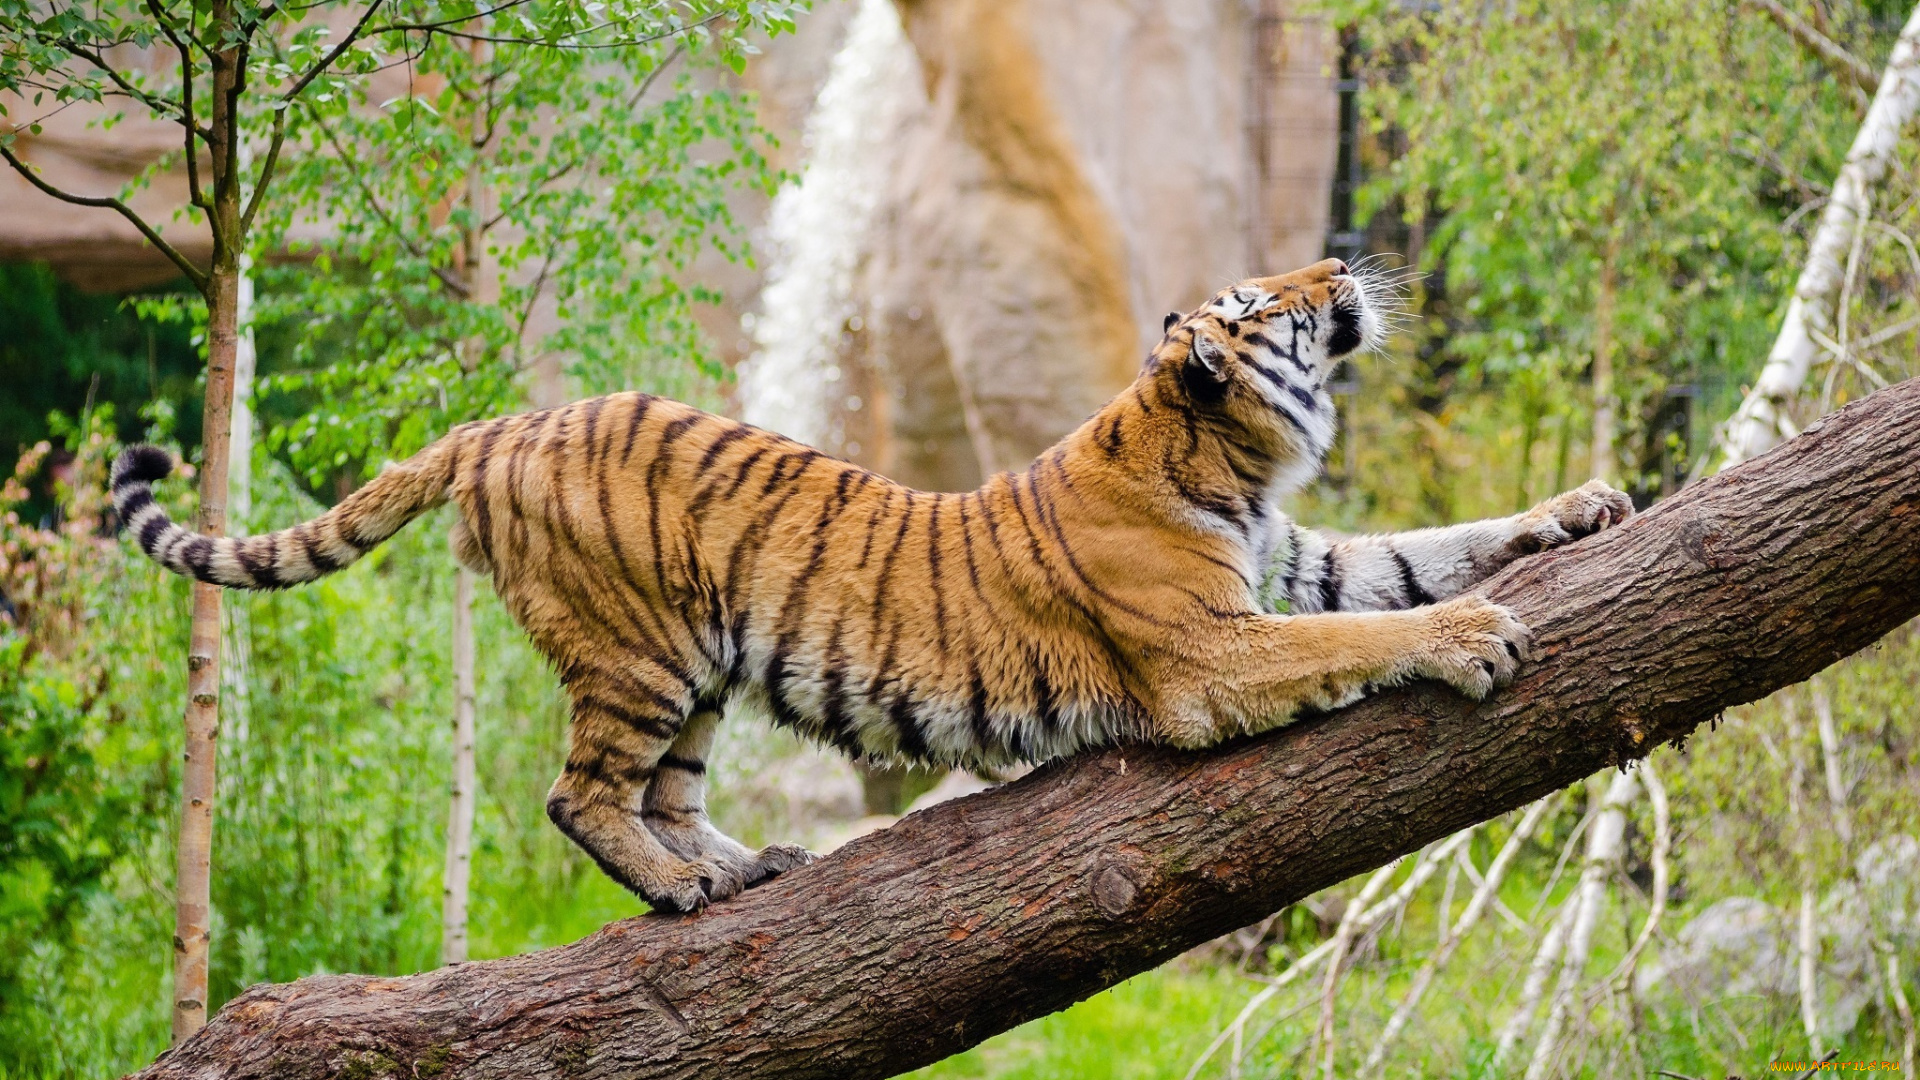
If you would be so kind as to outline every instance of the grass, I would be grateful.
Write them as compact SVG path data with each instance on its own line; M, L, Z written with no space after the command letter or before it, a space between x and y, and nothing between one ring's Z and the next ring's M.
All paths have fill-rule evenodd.
M1119 1080L1179 1080L1216 1030L1240 1008L1251 985L1246 979L1226 972L1175 965L1141 975L1053 1015L1038 1019L909 1076L921 1080L1053 1080L1067 1076Z

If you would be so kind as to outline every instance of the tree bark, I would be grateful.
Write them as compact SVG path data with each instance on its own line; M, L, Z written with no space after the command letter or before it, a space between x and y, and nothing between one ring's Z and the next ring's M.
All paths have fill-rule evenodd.
M472 623L476 574L464 566L456 566L456 586L451 632L451 671L453 678L454 706L449 816L443 877L443 912L441 961L445 966L467 962L469 945L469 893L476 797L475 728L475 643ZM474 155L468 170L465 196L469 219L464 230L460 269L468 300L478 304L498 303L498 278L487 265L487 218L489 207L484 156L488 138L485 100L470 103L468 134ZM471 375L485 358L486 340L477 334L462 343L464 373ZM469 55L477 70L487 59L491 45L477 38L469 41ZM474 31L484 33L485 20L477 21Z
M472 619L476 575L464 566L457 567L452 630L452 667L455 700L452 751L452 774L449 792L449 818L443 884L443 933L441 962L447 966L468 961L469 935L469 893L476 792L475 727L475 655Z
M211 856L221 684L222 590L217 586L195 582L192 593L180 826L177 845L171 1035L176 1045L206 1024L211 917ZM213 181L208 209L214 249L211 271L203 291L208 311L207 361L197 531L217 537L225 532L232 399L238 344L241 266L239 144L241 137L238 107L246 56L237 44L209 52L212 94L209 147ZM231 0L215 0L208 21L218 37L235 28Z
M933 807L701 916L628 918L563 948L398 978L329 975L252 989L229 1004L207 1029L139 1075L150 1078L377 1076L502 1077L882 1077L928 1063L1096 992L1311 893L1690 733L1704 720L1808 676L1920 613L1920 379L1858 401L1772 453L1685 490L1639 518L1582 543L1517 563L1485 587L1535 628L1535 656L1513 685L1480 704L1425 683L1206 752L1125 746L1049 765L1006 787Z

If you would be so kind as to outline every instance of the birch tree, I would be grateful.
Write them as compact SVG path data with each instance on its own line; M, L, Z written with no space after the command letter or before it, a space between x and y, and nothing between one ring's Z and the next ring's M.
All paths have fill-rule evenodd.
M1823 356L1836 365L1860 363L1847 334L1841 310L1845 292L1856 278L1862 241L1872 219L1873 195L1896 161L1902 137L1920 105L1920 6L1915 7L1895 44L1870 105L1833 184L1764 366L1735 413L1718 432L1723 467L1754 457L1796 433L1790 407Z
M1444 301L1425 310L1423 350L1451 358L1463 385L1488 382L1524 417L1518 504L1547 493L1528 484L1542 420L1557 417L1565 439L1555 482L1563 485L1583 470L1649 497L1672 490L1671 460L1691 460L1684 449L1669 450L1655 421L1673 385L1710 383L1764 346L1770 299L1784 286L1791 239L1781 220L1820 190L1804 177L1824 172L1823 155L1853 127L1850 92L1763 18L1703 0L1625 0L1615 3L1377 5L1355 1L1340 8L1357 19L1369 57L1364 103L1379 128L1383 161L1364 197L1367 208L1404 214L1425 241L1416 253Z
M333 227L313 264L272 273L265 321L298 335L291 369L271 381L272 392L307 404L305 414L271 432L271 443L317 482L405 456L462 421L555 401L563 366L596 390L641 387L683 394L717 371L690 311L707 294L684 279L691 258L710 245L739 257L726 202L736 189L770 184L757 124L742 98L714 88L716 67L743 55L745 24L630 43L616 53L517 42L476 23L454 40L423 43L411 58L421 76L399 88L367 85L309 108L309 138L290 153L289 190L270 226L286 237L304 220ZM469 956L468 900L477 796L474 574L455 566L450 651L453 725L442 905L442 961L459 964ZM784 8L756 4L765 30L786 28Z

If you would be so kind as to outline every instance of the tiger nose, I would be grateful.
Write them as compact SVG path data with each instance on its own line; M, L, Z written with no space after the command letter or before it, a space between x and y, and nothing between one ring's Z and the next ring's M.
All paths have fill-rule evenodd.
M1331 260L1332 265L1330 269L1333 276L1348 276L1351 272L1349 266L1345 261L1336 258Z

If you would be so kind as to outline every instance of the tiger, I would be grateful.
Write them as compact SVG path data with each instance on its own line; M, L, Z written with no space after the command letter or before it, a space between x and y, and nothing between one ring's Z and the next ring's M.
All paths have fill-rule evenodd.
M1130 742L1202 748L1347 704L1376 688L1434 678L1477 700L1511 678L1527 654L1529 631L1511 612L1468 590L1511 561L1611 527L1633 512L1626 495L1595 481L1508 518L1387 535L1342 537L1297 526L1278 504L1313 478L1334 441L1336 414L1326 382L1342 357L1381 342L1384 320L1369 277L1332 258L1291 273L1239 281L1187 314L1172 313L1133 383L1021 472L1001 472L966 494L915 490L789 439L664 398L631 391L459 426L306 523L247 539L206 536L173 523L150 491L173 461L154 446L125 450L110 475L117 516L146 555L172 572L235 589L280 589L340 571L431 508L454 503L453 554L483 576L555 671L570 701L569 752L545 803L550 820L615 880L658 912L696 912L816 858L792 843L750 849L717 829L707 814L705 775L722 711L737 705L856 758L988 771Z

